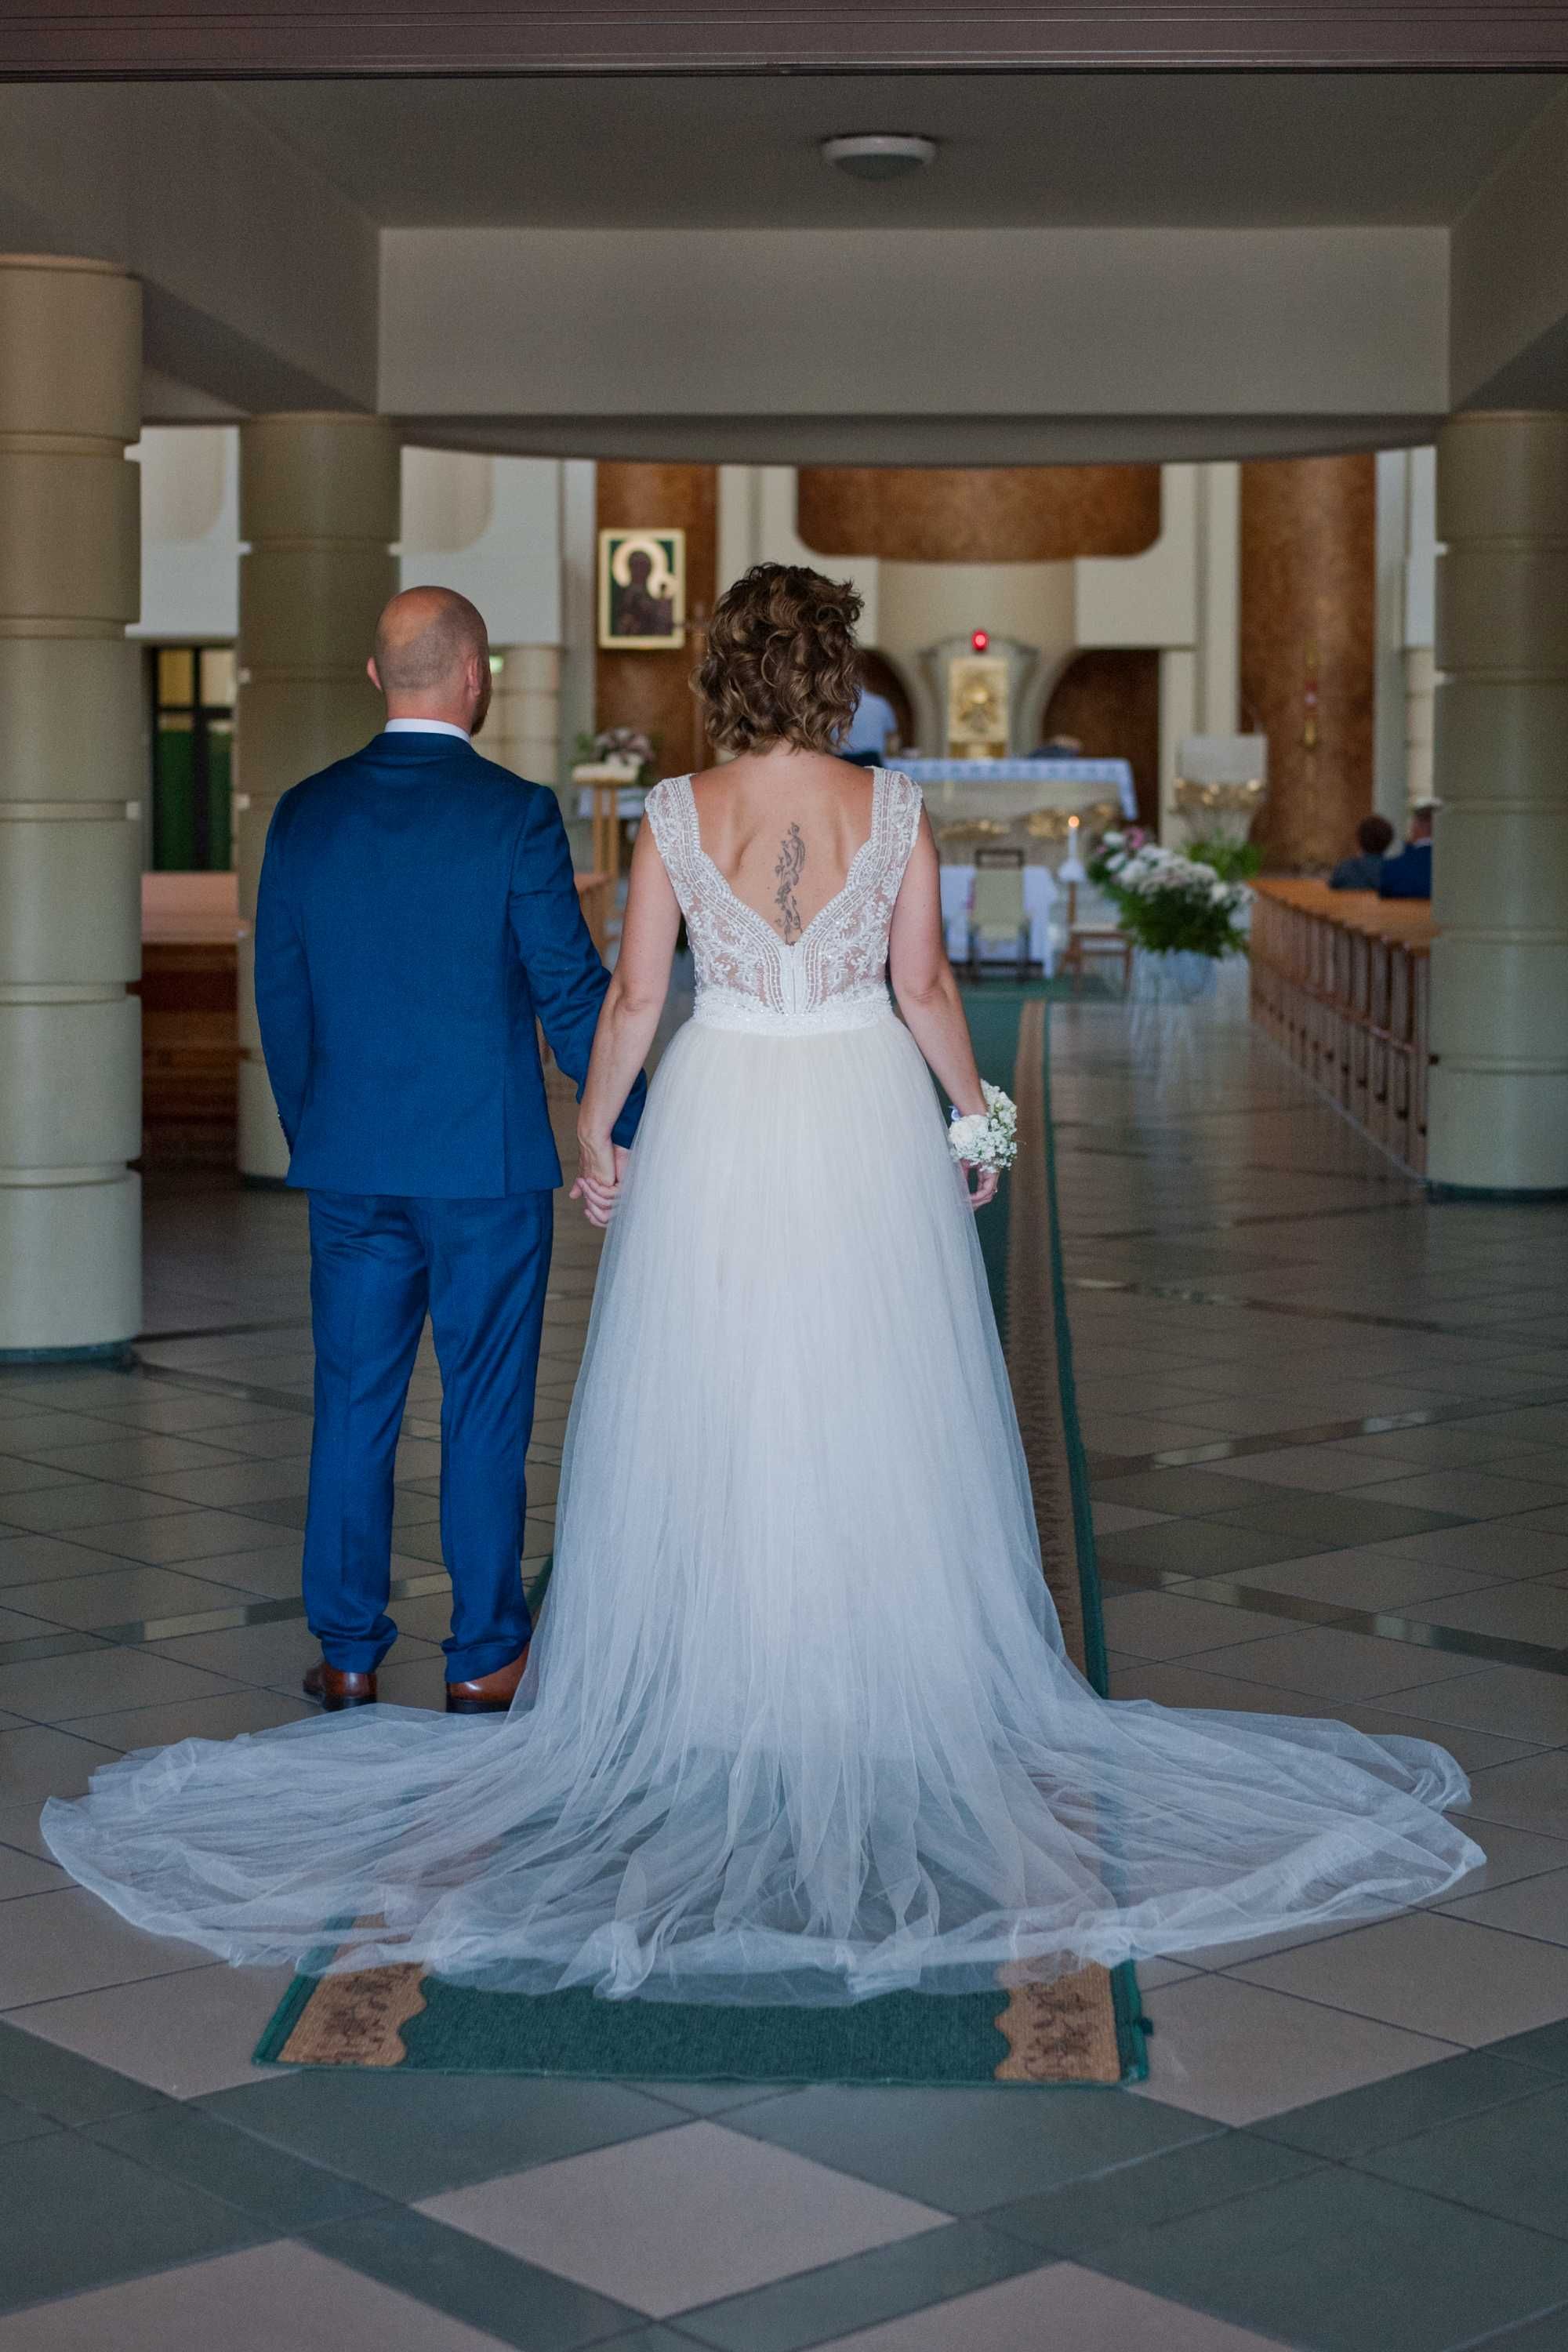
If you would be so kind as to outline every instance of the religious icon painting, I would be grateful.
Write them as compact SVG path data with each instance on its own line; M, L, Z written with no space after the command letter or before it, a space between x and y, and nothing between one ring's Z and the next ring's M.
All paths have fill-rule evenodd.
M685 647L685 533L680 529L653 530L605 529L598 533L598 643L601 648L628 650L679 650Z

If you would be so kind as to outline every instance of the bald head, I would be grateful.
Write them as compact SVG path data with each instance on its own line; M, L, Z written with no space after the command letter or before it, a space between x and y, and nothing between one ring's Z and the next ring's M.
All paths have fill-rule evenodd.
M384 609L376 627L370 675L386 698L389 717L440 718L476 732L489 699L489 657L487 627L478 609L458 593L440 587L416 587L395 595Z

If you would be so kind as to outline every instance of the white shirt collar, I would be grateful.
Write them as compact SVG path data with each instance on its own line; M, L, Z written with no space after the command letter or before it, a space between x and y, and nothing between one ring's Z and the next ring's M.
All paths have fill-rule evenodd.
M384 732L439 734L452 736L466 743L471 740L467 730L450 722L417 718L398 718L384 721Z

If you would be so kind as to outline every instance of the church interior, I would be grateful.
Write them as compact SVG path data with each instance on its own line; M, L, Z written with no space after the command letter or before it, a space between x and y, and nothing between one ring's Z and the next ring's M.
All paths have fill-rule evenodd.
M1215 8L1157 37L1112 7L1087 50L1062 12L665 10L341 12L147 5L107 15L66 5L0 26L0 2352L231 2350L876 2352L1563 2352L1568 2322L1568 36L1529 8ZM489 623L494 696L479 749L559 795L588 929L613 966L646 790L713 761L690 680L718 596L754 563L805 564L859 593L865 695L847 751L919 782L939 845L943 929L986 1068L1017 1095L1026 1150L981 1238L1072 1654L1102 1695L1441 1739L1468 1773L1484 1873L1425 1909L1150 1963L1041 2007L1004 1992L975 2042L826 2056L791 2026L741 2062L591 2027L564 2053L396 1968L363 1980L239 1969L119 1921L53 1863L37 1813L126 1752L303 1719L300 1566L313 1394L308 1231L262 1058L250 966L259 861L280 795L379 728L364 663L379 610L403 586L456 588ZM441 1704L441 1381L426 1337L401 1428L387 1698ZM523 1584L540 1602L601 1238L560 1202L531 1466ZM1118 876L1160 852L1189 912ZM660 1038L690 1010L683 955Z

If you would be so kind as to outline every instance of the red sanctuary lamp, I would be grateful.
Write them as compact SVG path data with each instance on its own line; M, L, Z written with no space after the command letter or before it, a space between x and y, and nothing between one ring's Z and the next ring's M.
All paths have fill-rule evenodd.
M984 629L977 628L972 632L971 642L973 650L977 653L984 653L989 648L989 633Z

